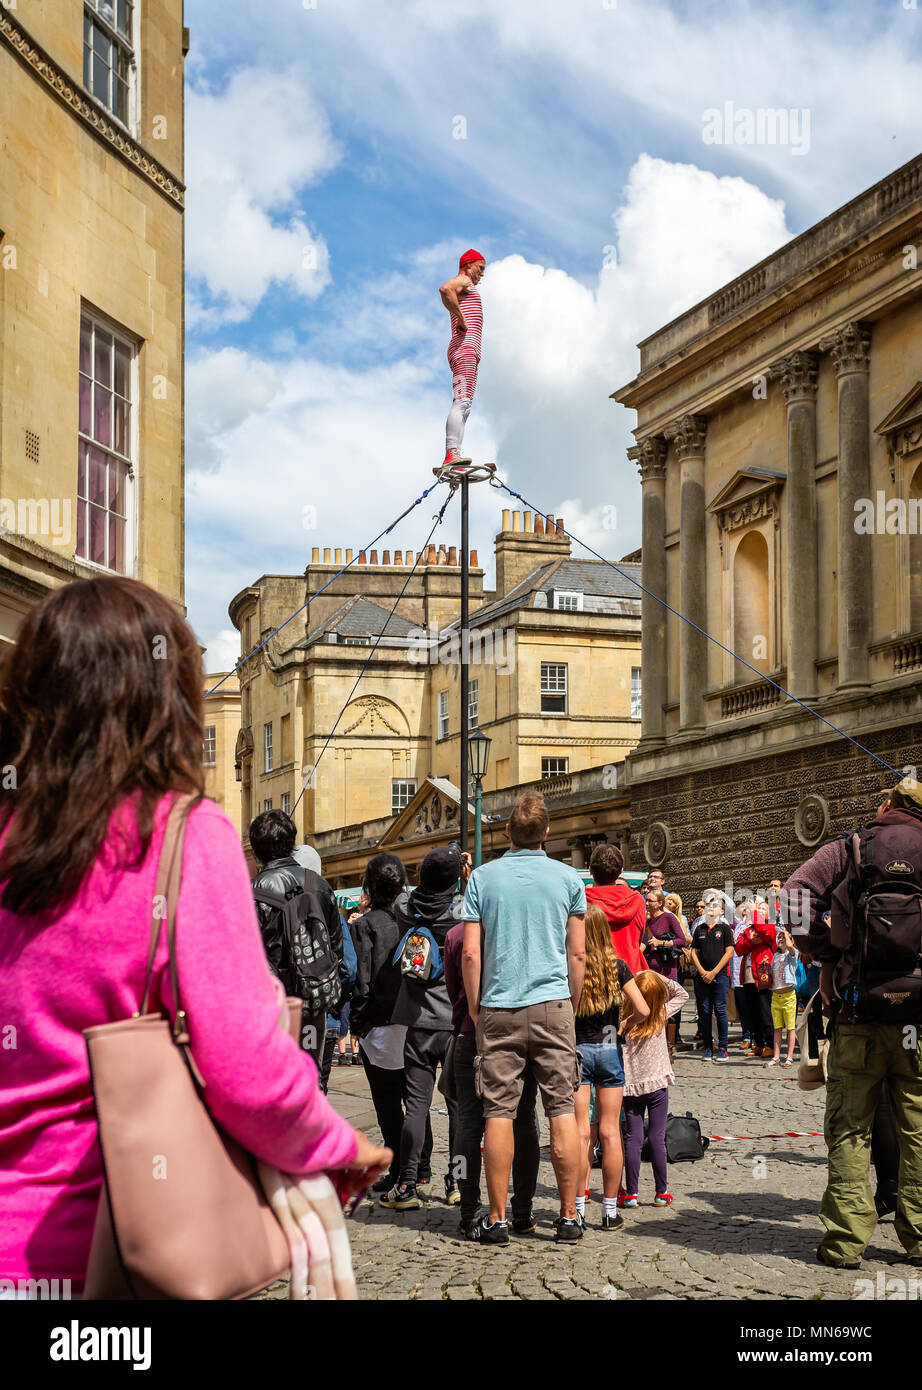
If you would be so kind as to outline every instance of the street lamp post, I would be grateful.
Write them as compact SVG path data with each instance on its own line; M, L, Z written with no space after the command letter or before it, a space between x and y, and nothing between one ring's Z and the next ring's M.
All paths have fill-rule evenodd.
M487 771L491 741L480 729L476 729L468 735L469 772L474 781L475 789L475 810L473 866L478 867L482 861L482 831L481 827L482 805L482 783Z

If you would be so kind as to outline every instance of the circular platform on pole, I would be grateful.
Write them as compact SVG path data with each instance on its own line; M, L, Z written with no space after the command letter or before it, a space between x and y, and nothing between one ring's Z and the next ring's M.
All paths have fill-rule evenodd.
M459 459L450 465L433 467L433 472L440 481L448 481L451 486L455 486L465 479L469 482L489 481L495 475L496 469L495 463L474 464L471 459Z

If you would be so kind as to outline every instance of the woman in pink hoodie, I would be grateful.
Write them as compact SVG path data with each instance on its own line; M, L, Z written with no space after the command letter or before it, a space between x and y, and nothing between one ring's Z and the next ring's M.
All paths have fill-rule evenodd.
M196 638L173 605L143 584L108 575L55 590L28 614L2 676L0 716L0 957L4 1065L0 1077L0 1277L11 1280L68 1279L73 1293L82 1291L102 1177L83 1029L131 1017L141 1003L158 859L169 808L177 793L199 795L188 819L177 917L177 960L194 1055L214 1119L254 1154L282 1170L300 1174L338 1169L341 1187L354 1192L387 1170L391 1152L375 1147L334 1112L321 1091L314 1062L279 1025L280 1003L265 957L243 852L231 823L203 793L202 662ZM162 939L154 965L151 1010L175 1013Z

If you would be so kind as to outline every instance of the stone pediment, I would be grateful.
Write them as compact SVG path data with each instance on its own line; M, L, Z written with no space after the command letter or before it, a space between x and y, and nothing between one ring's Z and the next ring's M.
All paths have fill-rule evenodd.
M883 436L887 439L891 451L895 454L906 454L922 447L922 381L918 381L875 429L875 434Z
M729 481L718 492L708 506L708 510L717 517L721 530L730 530L762 520L775 512L778 494L786 479L786 475L774 470L755 468L748 468L737 471Z
M365 735L382 735L392 734L404 738L409 732L409 726L405 716L398 706L386 698L374 695L366 695L351 702L344 711L342 725L339 731L340 736L358 733Z
M397 816L379 842L379 848L383 849L399 842L456 832L460 839L460 792L455 785L442 778L427 778L407 805ZM473 807L468 806L469 824L473 817Z

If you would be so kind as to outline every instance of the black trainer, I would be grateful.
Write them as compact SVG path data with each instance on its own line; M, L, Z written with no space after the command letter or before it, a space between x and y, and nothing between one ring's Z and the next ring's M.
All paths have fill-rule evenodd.
M399 1175L394 1173L386 1173L380 1177L372 1186L371 1190L376 1193L381 1193L390 1191L398 1182Z
M537 1229L536 1223L533 1214L522 1217L513 1217L512 1224L512 1230L514 1234L521 1236L529 1235L535 1233Z
M613 1215L603 1214L601 1221L601 1229L606 1230L616 1230L621 1229L624 1225L624 1218L617 1212Z
M508 1223L505 1221L489 1224L488 1219L485 1215L472 1224L467 1233L467 1239L479 1242L484 1245L504 1246L509 1244L509 1238Z
M558 1217L555 1223L555 1241L565 1243L578 1241L583 1237L584 1223L578 1213L575 1218L568 1218Z
M470 1230L477 1221L477 1217L466 1217L462 1216L457 1227L457 1233L462 1239L466 1239L470 1238Z

